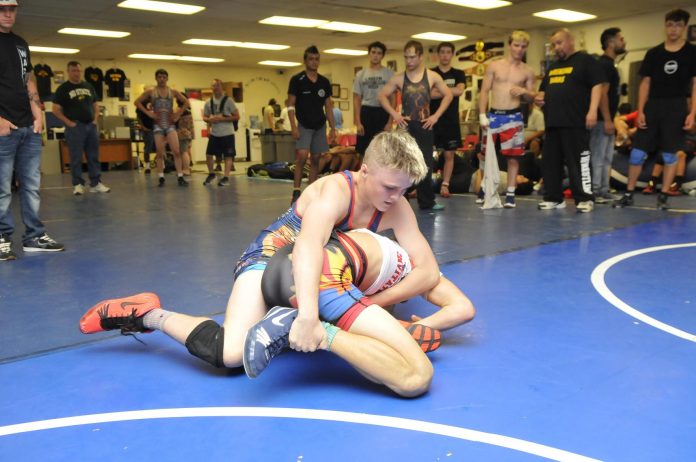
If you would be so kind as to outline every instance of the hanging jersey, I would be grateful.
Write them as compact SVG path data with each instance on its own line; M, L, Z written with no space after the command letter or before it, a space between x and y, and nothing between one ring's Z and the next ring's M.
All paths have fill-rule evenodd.
M51 80L54 75L50 66L45 64L38 64L34 66L34 73L36 78L37 88L41 101L46 101L50 100L53 93L51 87Z
M103 101L103 91L104 77L103 73L101 69L97 67L87 67L84 72L84 79L92 85L96 93L97 97L97 101Z
M124 71L120 69L115 69L113 68L108 70L104 77L105 81L107 85L107 95L110 97L116 97L121 98L125 96L125 85L126 75Z

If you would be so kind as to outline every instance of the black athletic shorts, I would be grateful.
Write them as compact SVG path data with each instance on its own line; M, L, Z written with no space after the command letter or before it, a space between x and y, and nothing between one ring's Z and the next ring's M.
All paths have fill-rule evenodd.
M447 151L454 151L462 146L460 126L458 122L454 123L450 121L445 121L441 119L434 125L434 144L437 149Z
M220 159L221 157L230 158L234 158L236 154L235 141L235 135L228 135L220 137L214 136L209 136L209 139L206 151L206 155L213 155Z
M633 142L633 147L648 153L659 151L660 152L675 153L679 150L683 150L685 146L686 134L682 128L688 112L686 98L661 98L651 99L646 103L645 113L647 129L637 129Z

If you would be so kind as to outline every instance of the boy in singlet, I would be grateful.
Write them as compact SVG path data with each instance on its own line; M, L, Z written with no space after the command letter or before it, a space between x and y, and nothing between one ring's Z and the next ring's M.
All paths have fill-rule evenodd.
M165 185L164 170L165 145L168 144L174 156L174 160L179 186L187 187L188 183L183 176L183 167L176 127L176 122L186 110L191 109L187 98L178 91L168 87L168 71L159 68L155 73L157 84L155 88L146 91L134 102L137 108L153 120L153 133L157 152L156 159L160 187ZM174 111L174 99L178 100L181 104L178 110ZM151 108L146 107L149 101Z
M187 347L190 353L218 367L241 367L245 335L252 326L265 317L267 307L262 295L261 282L266 264L279 249L294 242L293 261L302 263L293 266L298 311L288 336L290 347L298 351L311 352L329 345L329 337L336 334L336 328L324 325L319 320L319 290L324 248L334 230L369 228L376 231L392 229L397 240L410 256L414 268L403 281L371 297L373 305L387 306L430 291L440 280L438 265L426 240L420 232L413 211L402 194L415 181L420 181L428 172L417 144L411 136L401 130L377 135L367 149L365 161L358 172L343 172L321 178L308 187L288 211L262 232L242 256L235 271L236 277L228 303L224 324L220 326L211 320L167 313L144 326L140 320L146 312L159 307L158 301L146 296L132 298L124 309L120 303L101 303L88 313L81 322L83 332L88 333L117 328L128 331L139 331L156 328L166 321L166 333ZM418 380L407 382L418 386L402 392L409 395L423 393L429 384L432 367L408 333L402 328L395 345L375 358L376 351L356 347L353 352L361 351L362 360L377 364L387 359L403 366L404 360L400 348L405 345L415 367L408 370L418 375ZM373 334L379 335L378 323ZM100 309L105 304L111 307L107 310ZM357 339L346 335L348 342Z
M535 77L532 69L523 60L530 41L529 33L517 30L512 32L508 39L509 51L508 55L502 59L491 63L486 68L479 98L479 113L480 125L483 131L483 139L487 139L486 130L492 130L493 139L499 138L502 155L507 158L507 176L508 180L504 208L515 208L515 198L516 180L519 169L518 157L523 156L525 152L524 119L520 109L521 99L533 101L535 95L534 88ZM490 91L491 110L488 109ZM485 145L481 151L486 152Z
M417 184L417 198L420 209L436 211L444 209L442 205L436 204L432 181L433 146L434 142L433 127L438 121L451 102L453 97L451 92L439 74L425 68L422 58L424 48L420 42L411 39L404 47L404 55L406 71L393 76L382 89L378 97L381 105L388 112L399 127L407 128L409 132L416 140L428 168L428 172L424 179ZM430 113L431 91L434 87L442 96L440 106L434 114ZM400 115L395 109L389 98L397 89L401 90L402 98L402 110Z

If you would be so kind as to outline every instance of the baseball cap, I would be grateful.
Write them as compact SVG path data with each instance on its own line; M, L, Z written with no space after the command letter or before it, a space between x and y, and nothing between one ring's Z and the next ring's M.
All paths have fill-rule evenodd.
M17 0L0 0L0 6L18 6L18 4Z

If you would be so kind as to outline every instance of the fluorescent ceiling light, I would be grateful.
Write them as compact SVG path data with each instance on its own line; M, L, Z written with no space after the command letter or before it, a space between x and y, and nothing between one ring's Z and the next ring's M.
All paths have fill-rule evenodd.
M270 44L250 42L228 41L204 39L193 39L189 39L182 42L183 44L192 45L217 46L226 47L235 47L256 49L269 50L283 50L291 47L287 45Z
M234 41L213 40L207 39L200 39L192 38L194 39L189 39L182 42L183 44L194 45L212 46L229 47L240 46L238 45L242 42Z
M126 0L116 5L119 7L166 13L182 14L189 15L197 13L205 9L205 7L201 6L166 2L147 0Z
M376 31L381 29L380 27L357 24L341 22L332 21L325 24L319 25L318 28L338 31L358 33L364 33Z
M462 40L466 38L466 36L449 34L440 33L434 32L425 32L427 33L422 33L410 36L413 38L434 41L455 41Z
M129 58L139 59L162 60L184 61L203 62L221 62L225 59L215 58L202 57L186 56L168 55L152 54L145 54L137 53L128 55Z
M242 42L234 46L243 48L247 48L267 50L283 50L291 47L286 45L270 44L263 43L247 42Z
M567 22L576 22L583 21L596 18L595 15L563 9L557 9L553 10L549 10L535 13L533 13L534 16L558 21Z
M63 48L49 47L37 46L31 45L33 46L29 46L30 51L38 53L49 53L70 54L74 54L79 52L79 49Z
M299 27L316 27L325 24L329 22L325 20L310 19L306 18L289 17L279 16L272 16L259 21L260 24L277 25Z
M97 37L122 38L130 35L130 32L113 31L103 30L90 29L72 28L64 28L57 31L63 34L79 35L83 35Z
M357 56L361 56L366 55L369 53L365 50L346 49L336 48L332 48L334 49L330 49L324 50L326 53L344 55Z
M214 63L224 62L224 59L218 58L201 57L189 56L181 56L177 58L180 61L203 62Z
M264 60L266 61L262 61L258 62L258 64L271 66L286 67L293 67L298 66L302 63L296 62L277 61L273 60Z
M511 2L503 0L436 0L437 2L451 4L465 7L478 9L483 10L492 9L511 5Z

